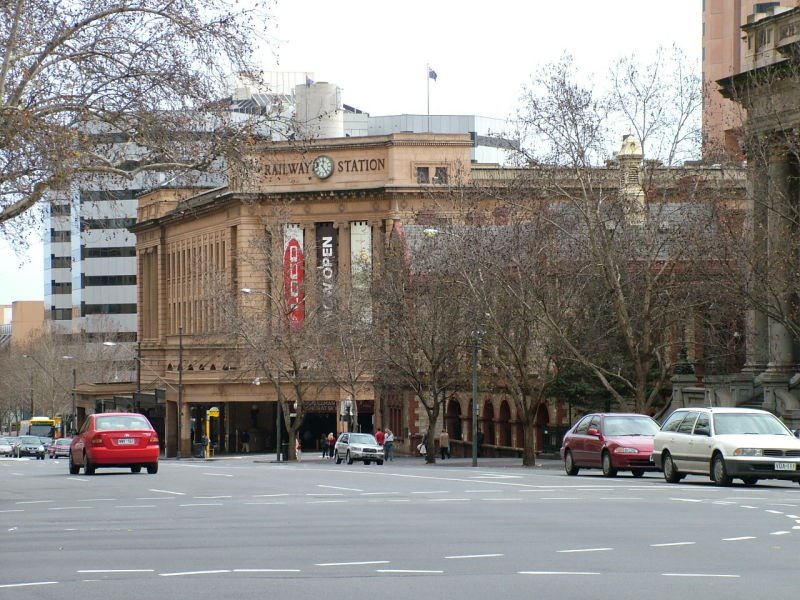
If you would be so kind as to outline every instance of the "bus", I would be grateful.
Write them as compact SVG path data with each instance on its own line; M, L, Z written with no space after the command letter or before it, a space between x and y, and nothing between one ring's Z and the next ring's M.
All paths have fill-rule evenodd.
M34 416L27 423L23 422L23 426L21 429L25 435L31 435L41 437L57 438L60 431L60 418L54 418L42 416Z

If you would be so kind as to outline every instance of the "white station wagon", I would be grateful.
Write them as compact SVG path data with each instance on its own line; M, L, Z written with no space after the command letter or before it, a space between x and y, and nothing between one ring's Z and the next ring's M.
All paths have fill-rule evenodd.
M756 409L715 407L709 408L694 407L678 409L669 416L654 437L653 461L661 469L667 482L676 483L688 474L707 475L717 486L728 486L736 477L748 485L755 485L759 479L780 479L800 482L800 440L774 415L766 411Z

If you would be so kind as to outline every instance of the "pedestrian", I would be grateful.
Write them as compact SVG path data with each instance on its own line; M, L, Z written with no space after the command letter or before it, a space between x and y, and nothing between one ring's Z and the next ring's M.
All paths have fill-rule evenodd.
M242 453L250 453L250 442L251 440L249 432L246 430L242 433L241 444L241 449Z
M446 429L443 429L440 434L439 440L441 459L444 460L447 458L450 458L450 446L449 435Z
M332 432L327 435L328 452L329 458L333 459L334 455L334 451L336 440L335 436Z
M385 430L384 446L385 452L385 458L389 461L393 461L394 455L394 435L392 431L387 427Z
M327 458L328 452L328 445L327 436L322 432L319 443L321 451L321 458Z
M302 456L302 446L299 434L297 437L296 435L296 458L298 462L301 462Z
M427 456L428 436L428 431L425 431L422 437L420 444L418 444L417 449L421 456Z
M377 442L379 446L384 446L385 440L385 435L383 431L379 428L375 434L375 437Z
M484 434L481 429L480 431L479 429L477 436L477 448L478 456L481 456L482 452L482 448L484 440Z

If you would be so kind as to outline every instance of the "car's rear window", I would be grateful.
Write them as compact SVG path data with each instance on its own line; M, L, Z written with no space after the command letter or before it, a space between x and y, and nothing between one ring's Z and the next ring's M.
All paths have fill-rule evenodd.
M102 416L96 418L95 425L96 430L102 431L111 430L151 430L149 422L143 417L130 416Z

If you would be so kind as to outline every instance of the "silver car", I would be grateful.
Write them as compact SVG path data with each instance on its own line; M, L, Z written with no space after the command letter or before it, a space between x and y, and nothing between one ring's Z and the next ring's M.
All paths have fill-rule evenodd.
M341 463L343 459L350 465L355 461L362 461L366 465L373 461L380 465L384 462L384 448L378 444L376 438L371 434L346 432L339 435L334 448L334 457L337 464Z
M17 458L24 456L35 456L39 460L44 460L45 456L45 447L41 442L40 438L36 436L25 435L23 436L19 436L15 441L14 453Z
M740 479L748 486L756 484L759 479L776 479L800 482L800 441L775 415L763 410L742 408L708 407L679 408L669 416L654 437L653 461L662 471L667 482L676 483L688 474L707 475L717 486L728 486L734 478Z
M8 457L12 455L14 447L13 441L11 439L4 437L0 437L0 456L4 456Z

